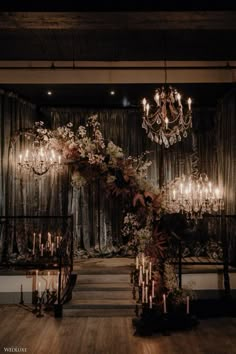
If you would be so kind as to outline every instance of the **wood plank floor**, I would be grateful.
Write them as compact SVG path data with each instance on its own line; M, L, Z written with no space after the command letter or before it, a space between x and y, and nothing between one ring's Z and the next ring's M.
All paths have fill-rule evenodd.
M103 318L68 318L56 319L48 315L43 318L38 319L30 312L17 306L10 306L2 305L0 308L0 353L6 352L4 348L14 347L21 348L26 348L28 354L164 354L232 354L236 353L236 318L220 318L201 321L200 326L192 331L173 333L169 336L160 335L149 337L137 337L133 335L132 319L128 317L123 318L119 317Z

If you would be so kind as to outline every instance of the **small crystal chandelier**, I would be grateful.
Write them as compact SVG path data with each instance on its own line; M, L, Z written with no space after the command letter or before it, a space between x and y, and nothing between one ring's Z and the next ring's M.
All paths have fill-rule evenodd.
M62 168L61 159L61 155L56 155L54 150L48 150L47 146L43 146L39 144L32 144L32 149L26 149L24 153L20 153L18 162L17 163L20 170L24 169L37 175L41 176L45 174L52 168L58 170Z
M173 181L163 188L164 196L164 201L163 205L167 212L168 213L182 213L186 215L188 219L198 219L202 218L204 213L210 214L220 212L224 209L224 203L222 195L222 191L216 186L213 185L206 174L202 173L198 178L182 176L182 178L178 178Z
M155 101L154 105L149 104L145 97L142 101L143 109L143 120L142 127L145 129L148 136L151 140L161 145L163 144L166 148L187 137L187 132L192 126L191 98L188 98L188 109L184 115L181 99L181 96L176 89L170 86L167 88L163 86L155 91L154 100Z

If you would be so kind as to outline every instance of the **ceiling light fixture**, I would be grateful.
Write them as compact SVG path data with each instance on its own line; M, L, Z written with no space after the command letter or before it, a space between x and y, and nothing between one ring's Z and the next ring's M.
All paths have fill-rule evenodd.
M170 86L166 87L167 77L166 60L165 63L165 85L157 89L154 94L153 103L149 103L145 97L142 101L143 111L143 118L142 127L145 129L148 136L151 140L161 145L163 144L166 148L187 137L188 133L187 132L192 126L192 113L191 106L192 102L191 98L188 98L187 103L187 109L185 114L184 112L180 94L177 89Z

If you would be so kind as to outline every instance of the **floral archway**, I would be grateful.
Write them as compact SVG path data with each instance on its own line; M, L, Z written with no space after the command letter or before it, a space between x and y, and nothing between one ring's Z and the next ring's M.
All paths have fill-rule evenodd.
M68 165L72 173L71 182L72 186L78 190L91 184L97 181L109 200L117 199L121 201L123 220L124 222L121 231L124 243L124 248L134 253L144 249L145 245L151 237L156 227L156 223L162 211L161 200L161 194L157 186L148 180L147 175L148 167L152 164L147 158L148 152L145 152L139 156L135 157L130 156L126 157L121 147L117 146L110 140L106 141L100 129L100 124L97 119L97 115L92 115L83 126L81 124L75 132L72 122L54 129L47 129L42 121L36 122L33 128L18 132L12 140L14 143L18 134L22 134L30 139L33 138L34 144L42 146L48 151L53 150L56 155L61 156L60 158L64 164Z

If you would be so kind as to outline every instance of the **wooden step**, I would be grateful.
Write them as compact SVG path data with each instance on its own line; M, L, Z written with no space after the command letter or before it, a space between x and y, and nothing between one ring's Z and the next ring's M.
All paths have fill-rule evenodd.
M129 283L130 281L130 275L128 274L96 274L98 275L91 274L93 275L86 274L82 274L78 273L77 280L77 284L84 284L101 283L99 284L106 283L125 283L123 282Z
M109 308L113 308L117 309L122 308L135 308L136 302L132 299L129 300L125 299L84 299L76 300L72 299L69 303L64 305L64 308L102 308L104 309Z
M111 282L107 283L84 283L86 284L81 283L77 283L74 288L73 291L117 291L132 291L132 284L125 282L118 282L109 283Z
M92 291L94 290L84 291L79 290L77 291L73 291L73 295L72 296L73 300L77 299L81 299L81 300L85 299L87 300L92 299L90 300L97 299L123 299L132 300L133 297L131 289L127 290L121 290L123 291L115 290L104 289L102 290L98 290Z
M63 317L134 317L135 315L135 309L111 309L107 308L105 309L63 309Z

